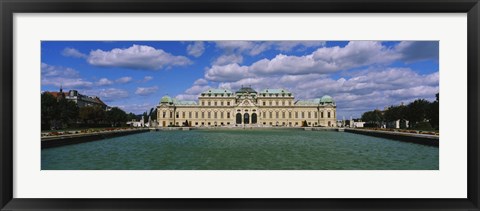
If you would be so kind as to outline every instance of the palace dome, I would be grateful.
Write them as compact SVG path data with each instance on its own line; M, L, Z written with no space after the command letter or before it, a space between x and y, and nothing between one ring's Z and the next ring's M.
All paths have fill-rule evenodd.
M330 103L334 103L334 101L332 97L328 95L325 95L321 98L320 99L319 103L321 104Z
M236 93L257 93L257 91L256 91L250 87L244 87L240 88L237 92L236 90Z
M173 102L172 98L167 95L166 95L162 97L160 101L160 103L173 103Z

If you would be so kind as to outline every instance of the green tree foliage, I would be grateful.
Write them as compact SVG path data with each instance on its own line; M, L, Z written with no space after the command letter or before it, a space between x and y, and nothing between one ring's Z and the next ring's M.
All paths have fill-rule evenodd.
M113 107L113 108L106 112L105 116L107 121L113 126L118 126L121 124L126 122L128 117L126 113L124 111L117 107Z
M407 106L401 105L399 106L391 106L386 110L384 111L384 115L385 121L394 121L399 120L406 119L407 110Z
M41 122L42 130L47 130L51 129L52 123L52 122L57 120L58 108L57 100L54 96L50 94L45 92L46 93L42 93L41 98Z
M424 122L427 118L427 113L430 107L430 102L424 99L418 99L413 102L407 105L408 111L406 115L408 121L409 119L409 124L411 128L415 128L416 124L420 122Z
M139 120L138 116L130 112L130 113L127 114L127 121L136 120L138 121Z
M76 104L75 102L66 100L67 99L61 98L57 103L58 107L58 111L57 115L59 116L59 120L64 124L67 124L76 121L79 115L79 109Z
M87 123L92 123L94 118L94 108L89 106L85 107L83 107L79 109L79 118L82 122Z
M381 111L377 110L372 111L368 111L363 114L361 119L367 123L367 125L380 126L380 123L384 121L390 122L400 120L402 121L407 120L409 121L409 127L415 129L426 130L437 129L438 131L439 125L439 95L437 92L436 96L436 100L434 102L430 102L424 99L418 99L410 103L406 106L402 105L396 106L391 106L382 113Z
M362 120L370 124L376 125L376 127L380 127L381 123L384 121L384 117L381 111L376 109L377 110L365 112L362 116Z
M427 117L432 127L437 130L439 129L439 93L437 93L436 96L436 100L430 104L430 106L427 113Z

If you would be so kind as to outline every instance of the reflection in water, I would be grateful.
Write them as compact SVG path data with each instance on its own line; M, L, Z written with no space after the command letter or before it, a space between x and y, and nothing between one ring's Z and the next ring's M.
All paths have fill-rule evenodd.
M142 169L157 170L202 169L233 170L237 169L250 170L262 169L266 170L287 169L312 169L316 170L343 169L349 170L358 169L369 169L373 170L390 169L439 169L439 152L438 148L343 132L325 131L271 130L196 130L192 131L172 131L150 132L86 143L42 150L42 170L57 169L109 169L128 170Z

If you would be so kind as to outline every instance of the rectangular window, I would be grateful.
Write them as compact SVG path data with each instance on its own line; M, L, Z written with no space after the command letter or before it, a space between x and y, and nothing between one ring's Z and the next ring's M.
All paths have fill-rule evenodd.
M311 118L311 112L308 112L308 118Z
M224 117L224 113L223 112L219 113L221 114L221 117L219 118L223 119Z
M279 117L279 112L277 110L276 115L277 120Z
M272 101L269 101L269 105L271 106L272 105Z
M222 102L221 100L221 106L225 105L224 104L223 100Z
M322 110L320 113L321 114L321 118L324 118L324 114Z
M298 118L298 112L295 112L295 118Z
M330 112L328 112L328 118L330 118Z
M166 112L163 112L163 118L167 117L166 116Z
M272 116L272 112L269 112L269 118L270 118L274 117Z
M227 102L227 105L230 106L230 102Z
M198 118L198 112L195 112L195 118Z
M204 101L201 102L202 106L204 106L205 105Z
M192 118L192 112L189 112L189 118Z
M176 112L176 118L179 118L179 112Z
M182 112L182 118L185 118L185 112Z
M267 105L266 104L266 102L263 102L263 106Z
M217 102L215 100L214 105L217 106Z
M292 114L293 113L289 112L289 118L292 118Z
M208 106L212 105L211 104L210 100L208 103Z
M317 112L314 112L314 118L317 118L317 114L318 116Z
M265 118L266 118L266 112L263 112L262 117Z
M304 118L305 117L305 113L303 112L301 112L301 118Z
M173 112L170 112L170 116L168 117L173 117Z
M206 114L209 115L206 117L210 119L211 117L211 112L210 111Z
M205 118L204 113L203 111L201 114L201 118Z
M217 112L214 112L214 118L217 119Z
M282 112L282 118L285 118L285 112Z

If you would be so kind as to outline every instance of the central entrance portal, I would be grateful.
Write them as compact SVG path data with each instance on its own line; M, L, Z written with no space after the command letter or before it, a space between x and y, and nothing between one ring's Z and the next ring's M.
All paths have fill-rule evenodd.
M246 113L244 115L244 124L249 124L250 120L249 122L250 117L249 119L249 115L250 114Z
M236 124L241 124L242 122L242 115L239 113L237 113L236 116Z

